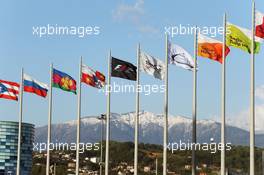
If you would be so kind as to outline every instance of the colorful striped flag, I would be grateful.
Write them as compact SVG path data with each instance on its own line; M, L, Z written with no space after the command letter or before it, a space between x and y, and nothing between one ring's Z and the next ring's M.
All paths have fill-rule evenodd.
M33 93L37 95L42 97L46 97L47 95L48 87L49 86L45 84L41 82L40 82L26 74L24 74L24 91L26 92Z
M1 98L12 100L16 100L17 102L18 98L19 90L19 85L18 83L2 80L0 80L0 98Z

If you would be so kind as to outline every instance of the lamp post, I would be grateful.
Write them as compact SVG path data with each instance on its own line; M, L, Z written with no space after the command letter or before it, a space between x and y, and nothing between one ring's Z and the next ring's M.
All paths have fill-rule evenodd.
M102 175L103 171L102 173L103 167L103 143L104 133L103 135L104 131L104 120L106 120L106 116L105 114L101 114L100 118L99 116L98 119L99 120L101 121L101 137L100 152L101 150L100 155L100 164L99 162L100 170L100 175Z

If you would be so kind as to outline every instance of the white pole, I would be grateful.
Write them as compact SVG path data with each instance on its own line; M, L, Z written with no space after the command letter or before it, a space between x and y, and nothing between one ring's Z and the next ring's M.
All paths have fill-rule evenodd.
M255 171L255 156L254 154L255 150L254 146L255 148L255 56L254 52L255 36L255 3L253 0L252 7L252 34L251 53L251 73L250 98L250 139L250 175L254 175Z
M156 157L156 175L158 175L158 157Z
M168 37L166 34L165 52L166 50L165 57L165 67L166 65L165 72L165 88L166 86L165 94L165 98L164 115L164 132L163 149L163 175L167 175L167 153L168 135Z
M17 169L16 174L19 175L21 174L20 169L21 153L21 145L22 129L23 112L23 99L24 83L24 78L23 67L21 70L21 76L20 87L20 91L19 106L20 106L19 109L19 124L18 141L17 158Z
M50 79L49 96L49 104L48 121L48 127L47 144L47 153L46 170L46 175L49 175L50 167L50 148L49 150L51 139L51 131L52 115L52 92L53 76L53 64L51 64L50 67Z
M103 171L103 141L104 135L103 137L104 133L104 124L105 116L104 115L100 115L102 116L98 119L101 120L101 138L100 153L100 175L102 175Z
M138 135L139 129L139 93L138 88L140 84L140 72L139 68L140 62L140 44L138 44L137 53L137 74L136 91L136 107L135 124L135 138L134 159L134 175L138 175L138 143L139 133Z
M80 60L79 75L79 82L78 93L78 97L77 114L77 132L76 149L76 175L79 175L79 161L81 160L79 160L80 138L80 130L81 114L81 93L82 83L81 85L82 81L81 82L82 74L82 56Z
M111 51L109 52L109 56L108 73L108 83L107 90L108 94L107 99L107 107L106 124L106 144L105 167L105 175L108 175L109 169L109 148L110 132L110 103L111 97L110 99L111 92L110 94L111 88L111 59L112 61Z
M226 59L225 55L226 35L226 14L224 14L223 19L223 25L224 29L223 36L223 40L222 57L223 58L222 65L222 103L221 124L221 144L224 145L224 149L221 150L221 175L225 175L226 174L225 159L225 135L226 113L226 77Z
M264 175L264 151L262 151L262 175Z
M193 128L192 141L193 145L192 150L192 175L196 175L196 154L195 145L194 145L197 141L196 131L197 119L197 31L195 27L194 42L194 62L193 79L193 109L192 113L193 117Z

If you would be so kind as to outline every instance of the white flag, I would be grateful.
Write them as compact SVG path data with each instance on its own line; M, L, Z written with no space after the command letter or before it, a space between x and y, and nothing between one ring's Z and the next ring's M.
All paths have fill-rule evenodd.
M168 45L168 59L170 64L175 64L175 65L188 70L192 70L193 72L194 66L194 61L191 55L185 50L181 47L177 45L173 44L169 42Z
M141 52L140 55L140 71L141 71L153 76L158 79L163 80L165 76L165 65L161 60L154 58L154 57L143 52Z

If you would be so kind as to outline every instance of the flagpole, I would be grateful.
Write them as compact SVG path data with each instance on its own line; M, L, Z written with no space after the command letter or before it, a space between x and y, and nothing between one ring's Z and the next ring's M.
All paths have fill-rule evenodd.
M193 109L192 113L193 117L193 125L192 142L193 144L197 142L196 130L197 120L197 27L195 28L194 41L194 62L193 79ZM196 175L196 153L195 146L193 146L192 149L192 175Z
M250 175L254 175L255 171L255 154L254 156L255 150L255 109L255 55L254 51L255 39L255 4L254 0L253 0L252 7L252 34L251 53L251 76L250 95L250 136Z
M82 56L80 60L79 71L79 82L78 93L78 97L77 114L77 135L76 146L77 144L76 149L76 175L79 175L79 151L80 147L79 149L80 141L80 130L81 114L81 90L82 86L81 84L82 80L81 82L82 74Z
M110 99L111 92L110 94L111 86L110 88L111 84L111 62L112 58L111 53L111 49L109 52L109 56L108 73L108 79L107 94L108 92L107 99L107 107L106 124L106 145L105 162L105 175L108 175L109 169L109 148L110 132L110 103L111 97Z
M226 157L225 152L225 147L226 137L225 133L226 115L226 59L225 55L226 49L225 51L226 39L226 15L224 12L223 21L223 28L224 26L223 39L222 56L223 60L222 61L222 104L221 129L221 144L225 146L223 148L221 151L221 175L225 175L226 171L225 162Z
M46 175L49 175L50 161L50 150L49 148L51 140L51 130L52 114L52 91L53 75L53 64L51 64L50 67L50 79L49 96L49 104L48 121L48 128L47 143L46 150L47 148L47 153L46 170Z
M140 64L140 44L138 44L137 53L137 74L136 91L136 107L135 124L135 138L134 159L134 175L138 175L138 143L139 133L138 135L139 129L139 93L138 88L140 84L140 72L139 68Z
M165 94L165 98L164 115L164 132L163 149L163 175L167 175L167 153L168 135L168 37L166 33L166 38L165 49L166 53L165 54L165 67L166 65L165 72L165 88L166 86Z
M18 141L17 158L17 170L16 174L19 175L21 174L20 169L21 153L21 144L22 128L23 112L23 98L24 82L23 83L24 75L24 71L22 67L21 71L21 75L20 90L19 106L19 126L18 137Z

